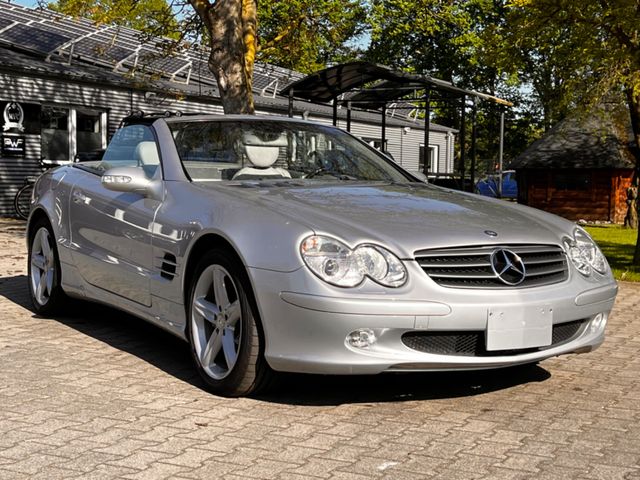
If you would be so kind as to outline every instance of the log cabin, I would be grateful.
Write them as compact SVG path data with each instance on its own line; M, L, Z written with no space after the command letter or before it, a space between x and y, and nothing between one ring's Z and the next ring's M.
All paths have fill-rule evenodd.
M587 117L574 116L564 119L537 141L530 146L510 164L510 168L515 169L518 183L518 202L559 215L571 220L602 221L623 223L627 208L626 192L632 181L635 163L634 148L628 111L624 108L609 105L597 109Z

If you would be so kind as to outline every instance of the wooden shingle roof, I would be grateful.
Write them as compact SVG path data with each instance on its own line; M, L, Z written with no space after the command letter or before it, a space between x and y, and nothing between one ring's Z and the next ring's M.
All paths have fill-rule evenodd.
M510 164L510 168L517 169L531 168L542 169L565 169L634 168L635 162L632 147L631 125L628 111L624 107L607 105L596 109L588 116L584 117L576 115L568 117L560 122L543 137L532 144Z

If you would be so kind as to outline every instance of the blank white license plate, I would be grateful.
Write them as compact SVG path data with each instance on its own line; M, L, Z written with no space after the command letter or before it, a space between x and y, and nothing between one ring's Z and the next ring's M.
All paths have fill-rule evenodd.
M488 316L486 336L486 348L490 351L500 350L523 349L550 345L552 341L553 309L548 305L526 307L518 306L503 306L488 309Z

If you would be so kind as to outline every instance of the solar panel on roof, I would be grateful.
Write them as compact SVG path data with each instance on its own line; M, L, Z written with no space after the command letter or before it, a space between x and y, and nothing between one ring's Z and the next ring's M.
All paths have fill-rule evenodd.
M7 18L1 17L0 18L0 29L4 29L5 28L15 22Z
M155 58L151 57L146 58L142 57L139 62L139 64L143 64L152 69L172 74L176 71L183 67L187 66L189 62L185 60L178 58L173 57L163 58L158 58L157 55L159 54L155 54Z
M183 59L175 58L167 58L160 61L158 65L153 64L153 68L157 68L162 71L170 74L174 74L177 71L184 68L185 69L181 71L186 71L189 64L189 62Z
M211 81L215 83L216 82L215 78L210 70L207 62L205 61L195 60L193 64L192 78L196 80L202 79Z
M22 16L17 13L9 11L3 11L2 15L3 17L4 18L12 21L16 21L21 23L25 23L26 19Z
M253 79L253 89L260 91L271 84L275 79L275 78L256 72L254 72Z
M9 43L16 46L38 51L43 53L48 54L54 51L60 46L69 41L70 37L31 25L18 24L5 31L0 34L0 42Z
M100 60L105 60L111 62L118 62L134 54L135 50L126 48L102 41L90 37L81 40L74 45L74 54Z
M165 56L167 52L164 45L167 39L151 38L142 38L140 32L123 26L99 27L89 20L83 19L73 19L48 10L33 10L6 3L0 0L0 31L6 27L6 32L0 33L0 42L10 44L49 55L56 52L78 58L82 61L112 66L119 63L125 67L132 68L137 59L137 67L159 73L164 77L178 76L183 79L190 77L201 93L204 85L208 87L216 85L215 77L208 68L209 48L191 48L172 56ZM280 87L304 76L293 71L265 64L257 63L255 67L253 88L259 92L277 80ZM137 49L141 49L137 56Z
M88 30L79 26L74 22L64 22L56 19L51 21L43 23L38 23L39 28L57 33L61 33L72 36L81 36L86 34L93 30Z

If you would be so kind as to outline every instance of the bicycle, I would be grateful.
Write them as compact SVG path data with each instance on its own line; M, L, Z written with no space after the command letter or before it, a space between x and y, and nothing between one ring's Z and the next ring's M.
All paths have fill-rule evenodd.
M14 208L16 213L20 218L25 220L28 218L30 211L31 198L34 186L35 183L38 177L34 176L29 176L24 179L24 184L18 191L14 198Z
M30 212L32 194L35 183L39 177L37 176L28 176L24 178L23 186L19 189L14 198L14 209L19 218L27 220ZM59 166L60 164L54 161L50 161L40 160L40 167L43 172L51 168Z

